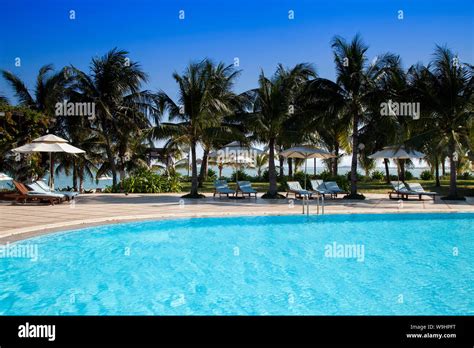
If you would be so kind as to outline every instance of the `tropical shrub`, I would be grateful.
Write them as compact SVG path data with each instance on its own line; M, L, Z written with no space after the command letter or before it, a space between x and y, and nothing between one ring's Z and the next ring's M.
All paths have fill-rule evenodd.
M357 181L363 181L365 176L361 175L358 171L356 175ZM346 177L349 181L350 183L351 177L351 172L349 171L346 175Z
M405 180L412 180L414 179L414 175L409 171L405 171Z
M429 170L425 170L421 172L420 177L421 180L433 180L434 178L433 174Z
M209 180L213 180L217 179L217 172L210 168L209 167L207 174L208 181Z
M294 173L292 181L296 181L300 182L301 187L305 188L304 187L305 177L305 173L301 171L298 171ZM310 175L307 175L306 178L307 181L310 180Z
M450 172L445 172L445 175L443 175L439 178L442 180L450 180Z
M238 180L235 179L237 179L240 181L250 181L252 177L249 175L243 170L239 169L239 170L234 171L231 176L230 180L234 182Z
M127 193L154 193L177 192L181 191L181 183L179 174L168 176L160 175L149 170L144 170L122 180L117 186L119 187L108 187L105 192L114 192L123 191Z
M378 170L376 170L372 172L371 177L372 180L379 181L383 180L385 176L383 172Z
M322 172L317 176L324 181L329 181L329 180L332 176L332 174L328 171L326 170Z
M459 179L466 180L473 180L474 178L474 174L467 172L462 173L459 177Z

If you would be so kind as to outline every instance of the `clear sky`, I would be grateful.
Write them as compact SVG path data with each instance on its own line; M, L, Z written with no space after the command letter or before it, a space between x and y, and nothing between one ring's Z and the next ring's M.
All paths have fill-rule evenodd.
M331 38L336 34L351 39L358 31L370 46L369 57L388 51L400 54L406 67L419 61L427 63L435 44L446 44L458 53L462 61L473 62L474 49L473 30L473 0L242 0L236 1L190 0L1 0L2 32L0 42L0 68L10 70L21 76L32 89L38 69L44 64L53 63L58 68L71 64L87 71L91 57L104 54L113 47L129 50L131 59L139 61L149 76L148 90L162 89L173 95L177 89L170 75L175 71L181 72L189 61L208 57L231 64L235 57L239 57L242 74L236 86L238 92L253 88L256 84L258 73L262 69L269 75L280 62L288 66L301 62L312 62L321 76L334 78L334 68L330 46ZM11 97L11 89L1 80L0 92ZM404 20L398 20L398 10L404 10ZM178 19L180 9L185 11L185 20ZM75 20L69 19L69 10L75 10ZM288 19L288 10L294 10L294 20ZM21 67L15 67L15 57L21 58Z
M255 87L260 69L271 75L278 63L290 66L300 62L309 62L314 64L320 77L334 78L334 66L330 43L335 34L350 39L358 32L370 47L369 58L387 51L400 54L405 67L418 62L428 63L435 44L446 44L459 54L461 61L473 63L474 49L473 30L474 0L235 0L43 0L1 0L2 32L0 42L0 69L7 69L19 75L32 89L39 67L52 62L57 69L70 64L87 71L91 57L105 54L109 50L116 47L130 51L130 59L138 61L149 75L149 82L144 88L154 91L162 89L174 97L176 93L176 86L171 76L174 71L181 72L189 61L208 57L231 64L239 57L242 74L236 85L237 93ZM14 102L11 89L0 79L0 94L5 94ZM184 10L185 20L179 20L179 10ZM15 67L16 57L21 58L21 67ZM70 10L75 10L75 20L69 18ZM287 18L290 10L294 11L294 19ZM398 19L398 10L403 10L403 19Z

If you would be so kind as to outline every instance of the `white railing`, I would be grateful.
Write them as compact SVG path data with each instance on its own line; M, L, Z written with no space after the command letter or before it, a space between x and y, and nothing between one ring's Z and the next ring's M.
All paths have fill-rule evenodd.
M324 196L322 195L317 194L316 196L317 214L318 216L320 213L320 209L321 211L321 215L324 215L325 204L324 200ZM309 195L302 195L302 214L304 214L309 215L310 205Z

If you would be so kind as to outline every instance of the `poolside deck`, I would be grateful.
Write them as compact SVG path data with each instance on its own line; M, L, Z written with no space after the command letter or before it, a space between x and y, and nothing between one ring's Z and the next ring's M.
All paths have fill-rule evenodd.
M54 206L33 204L14 204L7 202L0 202L0 243L5 243L55 231L106 223L120 222L143 219L159 219L183 217L249 215L267 215L302 214L301 200L279 200L275 201L259 199L247 199L235 200L224 198L214 198L209 193L205 199L197 200L183 200L180 205L180 194L132 194L128 195L118 194L90 194L81 196L74 205L66 203ZM451 201L442 201L438 197L434 203L432 199L402 201L403 203L388 199L387 195L375 194L366 194L367 199L363 201L354 201L339 199L326 199L325 214L374 213L442 212L474 212L474 197L468 197L465 202ZM310 201L310 214L316 214L316 205L315 201Z

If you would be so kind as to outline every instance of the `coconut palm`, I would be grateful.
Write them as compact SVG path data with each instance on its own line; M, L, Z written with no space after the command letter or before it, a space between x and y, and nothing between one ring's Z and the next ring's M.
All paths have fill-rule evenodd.
M426 126L423 132L412 137L411 141L415 143L425 143L430 139L439 139L439 144L448 149L448 156L450 164L450 185L447 199L463 199L458 195L456 170L458 160L468 150L473 150L469 137L470 128L473 117L473 66L465 63L461 63L456 55L446 47L436 46L431 63L426 67L419 65L412 68L410 72L412 80L413 94L421 103L422 116Z
M107 156L108 166L112 174L114 188L117 184L118 161L125 156L127 149L127 144L122 144L123 140L127 143L129 138L135 136L139 128L147 125L146 113L150 110L150 96L147 91L140 91L141 85L147 81L147 76L143 71L138 63L129 60L127 51L114 48L102 57L92 59L89 75L73 67L71 68L75 82L71 88L71 97L82 102L95 102L95 117L93 121L93 127L98 130L104 140L103 145Z
M215 64L209 58L200 62L189 64L182 75L174 72L173 76L179 87L179 97L177 103L163 91L157 94L155 101L158 109L157 126L153 127L150 134L154 139L162 139L172 137L175 141L189 145L191 152L191 167L192 171L191 190L187 198L199 198L203 196L198 193L198 181L196 148L198 144L203 142L203 138L209 129L220 127L225 116L233 112L237 104L237 99L232 90L233 84L239 72L234 69L233 65ZM161 118L167 111L170 122L162 122Z
M282 135L286 130L285 126L290 118L298 113L299 107L296 103L305 85L310 78L316 75L312 66L308 64L298 64L290 70L279 64L274 75L270 78L266 77L262 70L259 79L259 84L258 88L245 92L243 95L246 101L245 106L247 113L243 120L248 128L253 134L252 138L257 141L262 142L267 144L269 151L269 191L262 197L267 198L279 198L277 190L277 178L275 164L275 149L278 145L278 140L282 139Z
M359 199L364 197L357 193L357 170L359 146L359 134L361 126L367 124L378 110L374 110L374 102L380 92L380 78L389 69L391 64L397 59L391 54L384 54L378 57L373 61L369 63L366 55L368 48L363 42L360 36L356 35L351 42L347 42L343 38L336 36L332 42L332 47L334 51L334 61L336 65L336 75L337 73L336 86L330 88L337 93L332 93L333 104L338 111L346 115L350 115L352 131L351 138L352 142L351 179L351 192L348 198L352 198Z

